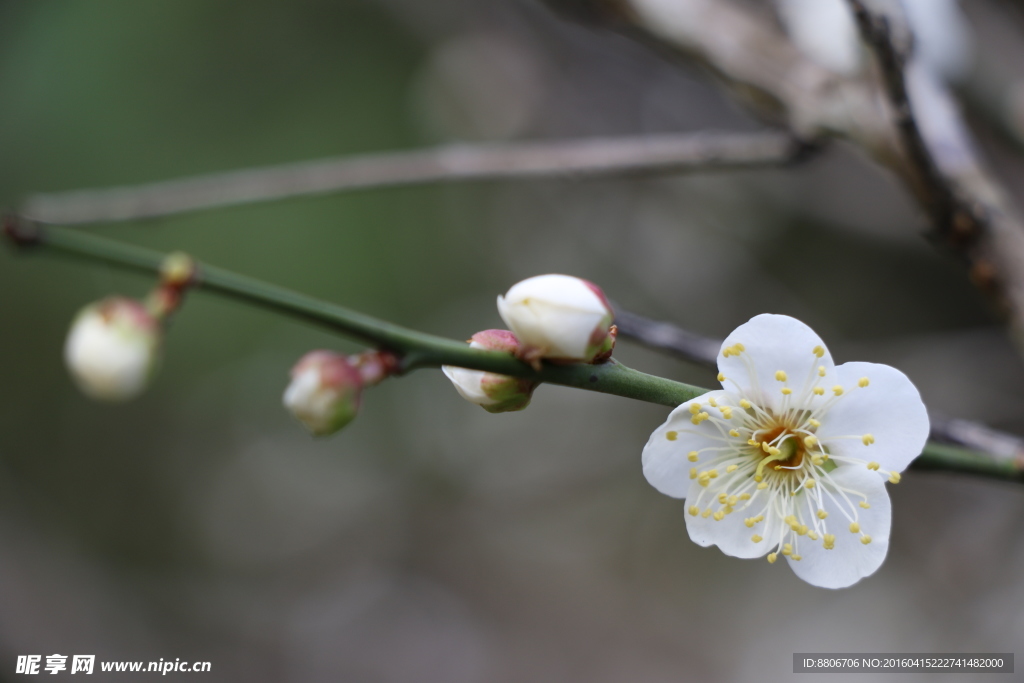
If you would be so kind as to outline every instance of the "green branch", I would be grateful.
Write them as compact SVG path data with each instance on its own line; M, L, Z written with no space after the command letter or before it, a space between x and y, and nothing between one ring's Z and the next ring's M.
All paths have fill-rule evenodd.
M633 370L613 360L600 365L574 364L565 365L545 364L538 370L506 353L472 349L465 343L416 331L368 316L338 305L209 265L197 264L197 287L298 319L313 323L370 345L396 353L401 359L401 372L444 365L451 365L610 394L673 407L703 394L709 390ZM72 229L9 223L4 227L7 235L16 246L102 262L117 267L149 274L158 274L167 255ZM1021 463L937 442L929 442L913 467L971 474L1024 483Z

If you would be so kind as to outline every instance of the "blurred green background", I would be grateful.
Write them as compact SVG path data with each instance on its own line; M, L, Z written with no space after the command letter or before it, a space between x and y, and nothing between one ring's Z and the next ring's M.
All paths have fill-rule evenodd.
M890 556L878 574L845 591L829 592L803 583L782 565L736 560L688 541L681 504L650 489L640 472L640 451L665 408L545 386L525 413L491 415L462 401L439 371L422 371L369 391L359 420L333 439L312 440L279 404L290 364L310 348L358 348L308 326L196 292L173 322L160 375L144 398L122 407L92 403L75 391L60 361L66 328L77 308L113 292L141 297L152 283L96 265L1 250L0 263L0 680L13 680L17 654L96 654L100 660L211 660L214 681L788 681L792 652L1010 652L1024 640L1024 494L1018 487L930 473L911 473L893 491L894 527ZM183 249L206 261L454 339L500 324L493 298L521 278L560 271L591 279L631 309L718 337L759 312L789 313L809 322L829 343L837 359L888 362L908 372L934 410L1024 432L1024 372L1004 333L956 264L921 239L923 221L895 181L839 144L795 170L625 180L560 179L380 190L95 228L101 234L164 250ZM758 127L699 72L666 60L620 36L564 22L530 0L160 1L26 2L0 1L0 203L15 207L27 194L142 182L236 168L461 140L537 139L712 129L751 130ZM637 368L709 387L713 374L622 343L616 356ZM1003 152L999 167L1013 187L1024 185L1021 159ZM991 30L975 9L978 33Z

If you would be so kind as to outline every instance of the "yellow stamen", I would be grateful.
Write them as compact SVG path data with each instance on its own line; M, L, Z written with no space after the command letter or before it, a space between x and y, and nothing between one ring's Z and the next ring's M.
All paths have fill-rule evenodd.
M698 402L693 402L689 407L689 412L694 415L698 414L701 409L701 404Z
M667 440L671 441L675 441L678 437L678 432L674 431L668 431L667 433L666 431L666 436Z
M826 373L826 371L825 366L819 366L818 369L818 373L819 377L825 377Z
M707 518L711 515L712 511L709 507L701 513L701 517L706 519Z
M866 545L870 544L872 540L870 536L868 535L862 535L860 540L862 544Z
M697 516L700 512L700 510L698 506L694 505L689 507L688 511L691 516Z
M740 404L741 408L747 409L751 408L751 403L746 399L741 399Z
M770 564L774 564L776 562L777 558L777 553L771 553L767 555L767 560Z
M804 483L804 487L808 489L813 489L816 485L816 481L812 479L807 479Z
M789 395L793 392L792 391L791 389L787 387L783 387L780 392L784 395Z
M842 386L840 385L835 385L832 389L833 392L835 396L839 396L843 394L844 390Z
M858 384L859 387L862 388L869 386L870 382L868 378L867 377L863 377L859 379Z
M787 373L781 370L777 370L775 374L775 379L778 381L783 382L787 380Z
M692 481L692 479L697 479L698 477L698 472L696 468L691 468L689 473L689 477Z
M817 386L812 389L814 394L820 396L824 394L824 388L820 387L821 386Z
M816 345L812 351L814 355L819 358L823 357L825 351L822 345Z
M880 468L880 464L878 462L872 461L867 464L867 469L871 470L876 471Z
M868 446L875 443L875 438L871 433L863 435L862 439L862 443L866 446Z
M724 382L726 379L725 375L723 373L719 373L716 379L720 382Z
M756 543L760 543L763 539L760 535L756 534L753 534L751 538L752 542Z
M823 541L824 549L829 550L834 549L835 538L834 534L824 534Z
M859 523L855 522L852 522L849 526L849 531L852 533L857 533L860 531L860 527Z
M816 436L810 435L804 438L804 443L807 448L812 448L818 444L818 440Z
M697 462L699 458L699 455L697 451L690 451L687 457L690 462Z
M724 517L725 515L724 511L720 510L716 512L715 512L713 516L714 520L716 521L720 521L725 518Z
M901 479L901 474L894 472L890 473L889 482L893 484L898 484Z
M817 517L822 520L826 519L828 517L828 513L824 510L820 508L817 512Z
M740 433L737 429L733 429L729 431L729 435L732 437L740 437Z
M816 429L820 427L821 425L820 421L819 421L815 419L810 419L809 418L808 423L812 428Z
M871 507L870 504L865 501L859 501L859 506L864 509L868 509Z

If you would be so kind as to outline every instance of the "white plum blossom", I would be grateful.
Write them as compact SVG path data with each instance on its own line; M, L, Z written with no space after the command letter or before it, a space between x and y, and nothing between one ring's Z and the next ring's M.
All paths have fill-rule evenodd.
M488 372L467 369L454 366L444 365L442 370L462 397L492 413L511 412L525 409L529 404L537 384L531 381ZM470 341L470 348L503 351L515 354L520 348L519 341L509 330L487 330L474 334Z
M160 325L141 302L123 297L110 297L82 309L74 319L64 347L65 362L78 387L89 397L107 401L124 401L136 397L145 389L157 364L161 335Z
M818 587L837 588L849 586L878 569L887 553L891 510L885 482L899 483L900 474L921 451L929 434L929 419L917 389L903 373L887 365L852 361L836 367L824 343L808 326L790 316L760 314L735 330L724 342L718 361L722 390L711 391L676 408L651 437L643 452L643 471L649 482L662 493L687 500L686 523L691 539L702 546L716 545L726 554L743 558L765 557L772 563L784 555L797 576Z
M524 347L519 357L532 361L542 358L564 361L594 362L610 355L615 339L612 308L600 288L586 280L562 274L549 274L530 278L513 285L505 296L497 299L499 314Z
M356 365L346 356L327 350L315 350L304 355L291 370L291 380L283 396L283 404L314 436L324 436L339 431L356 417L360 405L364 379Z

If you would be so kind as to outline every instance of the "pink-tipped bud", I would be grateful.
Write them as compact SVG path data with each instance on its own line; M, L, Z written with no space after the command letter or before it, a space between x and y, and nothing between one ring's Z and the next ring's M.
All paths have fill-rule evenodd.
M446 365L441 368L462 397L492 413L510 412L524 409L528 406L537 383L494 373L472 370ZM500 351L504 351L514 355L521 351L521 345L512 332L505 330L486 330L473 335L470 341L470 348Z
M566 275L550 274L530 278L514 285L504 297L499 296L497 302L499 313L523 346L517 356L527 360L546 359L589 363L608 359L616 338L612 330L613 311L601 289L589 281Z
M111 297L83 308L75 318L65 344L64 353L66 364L78 387L91 398L108 401L124 401L135 397L145 389L157 365L161 335L160 325L141 302L123 297Z
M315 436L329 435L340 430L355 418L358 412L364 380L358 368L345 356L327 350L317 350L305 354L291 370L291 381L283 396L284 406Z

